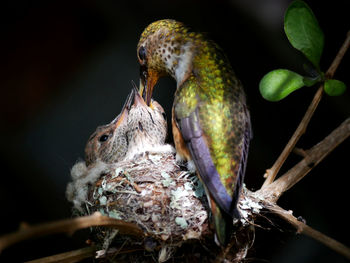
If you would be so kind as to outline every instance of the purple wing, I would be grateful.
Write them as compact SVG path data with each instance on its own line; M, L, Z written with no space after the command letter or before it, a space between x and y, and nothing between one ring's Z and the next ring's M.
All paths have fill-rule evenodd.
M253 134L252 133L250 119L249 112L247 108L245 108L246 119L245 128L243 136L243 142L241 152L241 157L237 178L233 195L233 202L231 205L231 209L232 213L235 218L239 218L241 216L240 215L236 208L239 197L243 183L244 178L246 169L247 160L250 142L252 138Z
M203 182L208 189L215 201L226 213L231 214L230 210L232 202L232 197L228 195L226 190L224 186L220 180L220 176L217 171L215 167L211 158L210 152L208 148L204 139L202 130L198 121L198 114L196 110L187 117L178 120L178 125L180 129L182 135L190 152L194 162Z
M230 196L221 182L220 177L212 160L209 149L204 138L202 129L201 129L198 116L198 111L196 110L187 117L177 120L178 125L198 171L202 180L219 207L228 214L234 217L240 217L236 209L236 205L238 201L241 187L242 185L245 172L246 162L248 152L250 137L251 139L250 123L247 123L242 150L242 156L234 192L234 196Z

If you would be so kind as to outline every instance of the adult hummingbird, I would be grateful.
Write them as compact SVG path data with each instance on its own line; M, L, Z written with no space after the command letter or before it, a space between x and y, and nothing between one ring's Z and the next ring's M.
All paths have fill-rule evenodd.
M137 54L140 66L141 83L145 86L144 94L146 102L150 106L153 89L160 77L170 76L176 80L177 89L175 93L172 111L172 127L175 144L178 156L186 160L192 160L200 178L204 183L212 212L217 241L222 245L226 244L230 238L232 226L232 218L241 218L237 206L244 177L251 132L250 116L246 104L246 98L241 83L236 76L227 58L219 47L199 33L192 32L180 22L166 19L154 22L143 31L137 47Z

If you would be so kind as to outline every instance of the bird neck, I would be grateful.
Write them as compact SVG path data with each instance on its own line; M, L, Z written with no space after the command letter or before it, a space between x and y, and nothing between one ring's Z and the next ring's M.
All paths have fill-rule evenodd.
M192 70L193 52L193 45L192 41L188 41L188 42L184 44L181 48L181 52L179 56L175 56L175 60L177 65L172 73L172 77L176 80L178 88L188 77Z
M199 34L192 37L185 37L186 41L181 46L179 55L173 54L171 61L171 65L174 65L174 60L177 67L170 69L170 75L176 80L178 88L186 81L191 74L193 74L197 80L201 82L205 86L205 82L210 82L211 86L222 85L223 77L232 78L234 74L230 65L226 58L216 44L210 41L205 40L203 36Z

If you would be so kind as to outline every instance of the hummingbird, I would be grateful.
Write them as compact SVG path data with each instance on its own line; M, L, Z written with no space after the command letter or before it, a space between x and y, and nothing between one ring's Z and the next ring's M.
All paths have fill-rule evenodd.
M113 120L109 124L97 127L96 131L89 138L85 148L85 160L87 168L98 160L108 163L115 163L122 160L128 159L132 159L136 154L140 154L146 151L166 151L171 150L168 146L164 145L167 134L167 125L165 112L160 104L156 101L152 100L152 108L146 105L145 101L134 86L131 92L128 96L120 114Z
M127 129L127 121L129 110L132 104L134 91L132 91L128 96L120 114L108 124L101 126L97 127L95 131L89 138L86 144L85 149L85 162L87 167L93 164L99 159L105 163L113 163L119 161L126 155L128 144L126 133Z
M161 77L169 76L176 80L176 90L172 110L172 128L177 157L183 160L193 162L198 176L204 184L212 214L212 219L216 234L215 239L217 244L225 246L229 240L232 232L233 222L232 218L240 219L240 214L237 206L244 177L251 134L250 116L246 103L246 97L241 83L235 74L228 59L218 45L204 36L200 33L190 31L183 23L173 20L166 19L154 22L147 27L141 35L137 48L137 55L140 66L140 74L141 82L144 87L143 93L146 103L152 107L151 99L154 87Z
M161 105L156 101L152 99L152 107L149 107L145 102L143 98L139 93L136 87L134 87L134 102L129 111L128 115L126 136L127 138L128 146L126 155L124 159L132 159L136 156L146 152L153 153L174 152L173 147L165 142L167 135L167 120L165 112Z

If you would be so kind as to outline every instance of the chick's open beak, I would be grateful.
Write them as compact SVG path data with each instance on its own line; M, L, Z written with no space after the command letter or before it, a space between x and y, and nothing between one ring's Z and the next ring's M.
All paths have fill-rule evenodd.
M134 101L133 106L137 107L138 106L147 107L147 105L143 98L140 94L136 88L134 88Z
M135 92L133 88L131 92L128 96L120 114L111 122L117 127L123 123L123 122L127 120L127 117L131 107L133 100L134 102Z

